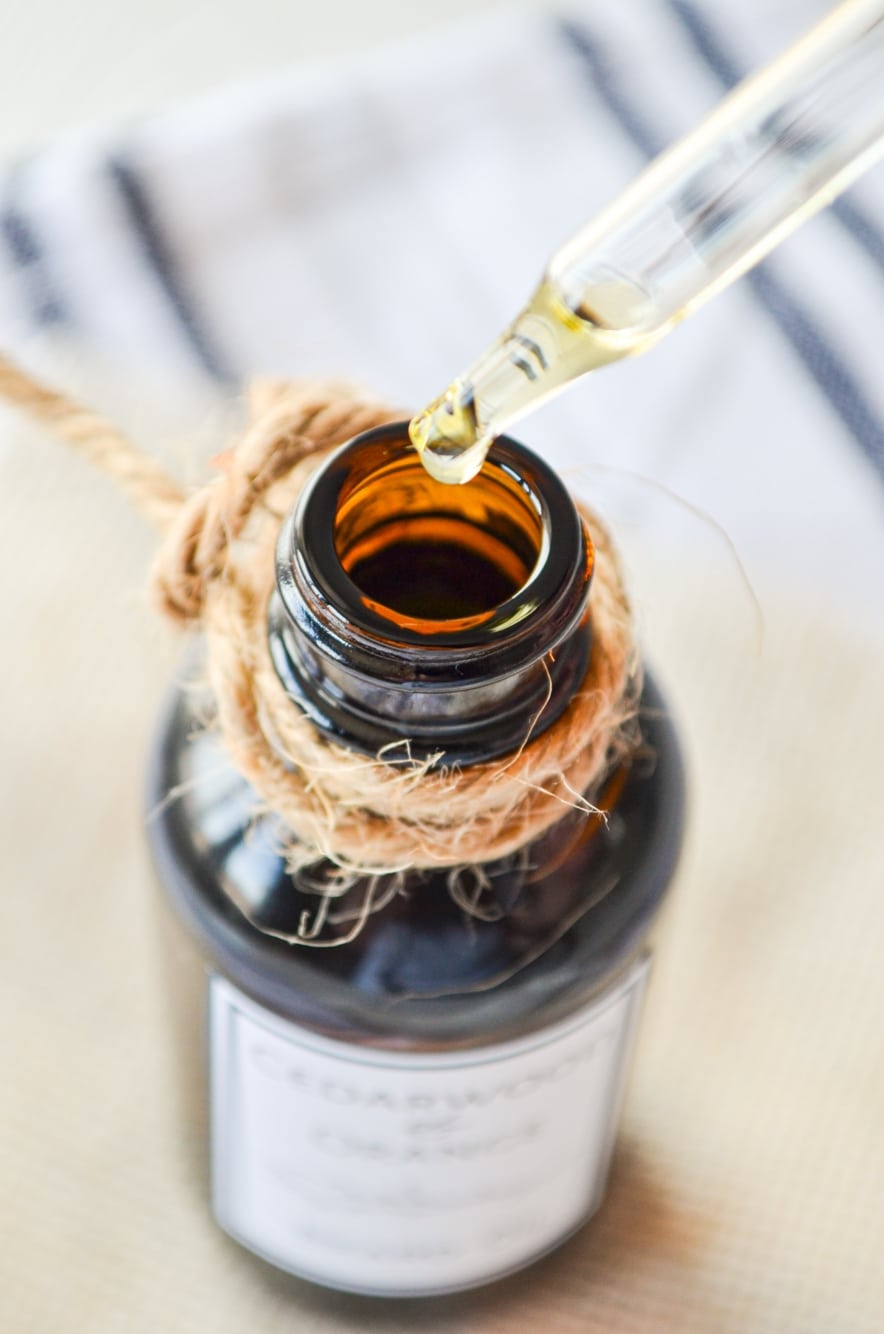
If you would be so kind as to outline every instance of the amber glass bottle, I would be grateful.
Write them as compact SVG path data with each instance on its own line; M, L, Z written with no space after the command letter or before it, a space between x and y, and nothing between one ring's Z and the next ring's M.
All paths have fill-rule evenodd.
M321 921L312 944L290 943L316 916L316 889L330 869L318 863L291 875L282 856L279 825L226 762L202 700L187 688L176 693L161 730L150 777L150 839L159 876L191 943L190 1062L202 1058L195 1023L206 1018L213 1210L219 1223L245 1246L281 1268L341 1289L389 1295L436 1294L488 1281L536 1259L584 1222L601 1200L648 957L647 939L672 877L681 838L684 786L677 746L661 700L650 682L643 697L641 746L588 795L606 816L570 810L538 840L504 859L458 869L455 896L449 869L359 880ZM407 738L414 756L444 753L445 764L468 765L512 752L543 702L540 728L559 716L583 678L590 650L592 547L573 504L557 477L525 448L502 438L478 477L466 487L440 485L424 472L401 425L371 431L335 454L317 475L282 530L268 624L273 660L295 707L341 744L369 753ZM346 943L368 890L381 906Z

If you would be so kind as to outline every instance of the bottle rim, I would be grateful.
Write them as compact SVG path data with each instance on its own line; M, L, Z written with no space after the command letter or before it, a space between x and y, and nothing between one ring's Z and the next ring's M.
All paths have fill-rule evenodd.
M527 578L505 600L488 609L468 616L436 620L406 615L366 595L344 566L329 515L336 514L355 469L371 450L383 470L407 461L423 479L426 473L409 439L407 422L399 422L362 433L336 451L309 482L280 536L277 565L279 593L290 615L301 620L305 599L316 611L326 607L332 619L344 617L349 635L366 647L373 642L387 652L412 648L427 653L445 649L444 658L528 645L541 622L547 649L565 633L583 604L592 575L594 558L593 545L567 490L552 469L526 447L504 436L494 442L481 473L514 482L537 517L538 537L536 558ZM453 495L461 488L435 484Z
M331 455L314 476L281 530L277 551L277 590L268 607L269 646L274 666L286 690L319 730L346 745L375 755L392 744L404 744L413 758L444 757L439 762L469 764L512 752L525 741L528 726L534 736L554 723L584 679L593 637L586 601L594 560L592 544L569 493L549 467L525 447L507 438L496 441L483 468L512 491L514 484L536 519L537 559L519 590L481 616L436 623L431 634L413 629L405 618L376 607L348 574L335 543L335 517L355 470L373 460L392 467L405 458L427 477L409 439L406 421L363 433ZM463 489L432 482L452 496Z

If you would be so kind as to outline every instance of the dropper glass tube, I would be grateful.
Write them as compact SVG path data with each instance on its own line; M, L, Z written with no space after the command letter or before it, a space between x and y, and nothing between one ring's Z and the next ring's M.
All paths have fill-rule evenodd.
M884 0L847 0L776 61L740 85L699 127L655 160L613 203L554 254L533 297L501 337L410 424L410 436L428 471L441 482L464 483L478 473L492 440L552 394L589 371L645 350L699 305L755 265L802 222L833 199L876 160L884 148Z

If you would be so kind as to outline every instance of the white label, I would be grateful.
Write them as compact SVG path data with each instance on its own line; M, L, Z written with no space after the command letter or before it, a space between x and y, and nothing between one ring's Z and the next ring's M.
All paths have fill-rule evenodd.
M601 1201L616 1127L627 1059L648 961L643 959L618 986L568 1020L516 1041L458 1051L407 1053L353 1046L307 1031L252 1002L221 977L211 978L210 1029L213 1194L215 1215L223 1228L249 1248L280 1267L327 1285L369 1293L426 1295L489 1281L534 1259L575 1229Z

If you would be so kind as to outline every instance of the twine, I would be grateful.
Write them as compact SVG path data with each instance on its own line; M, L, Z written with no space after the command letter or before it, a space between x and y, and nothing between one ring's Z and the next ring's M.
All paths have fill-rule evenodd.
M583 509L597 552L591 599L593 646L584 682L557 721L534 736L539 717L528 720L524 742L510 757L466 767L446 766L443 754L417 763L401 743L372 758L348 750L319 733L285 691L270 659L266 615L274 580L274 550L279 527L308 478L333 447L370 428L400 419L403 415L342 383L258 382L251 394L252 423L239 442L215 460L219 473L190 497L116 428L90 410L39 383L0 355L0 395L46 424L116 480L138 507L164 534L150 580L158 609L178 624L199 626L206 636L206 672L222 741L234 765L251 785L261 806L277 814L287 831L284 852L292 871L326 858L339 872L337 888L326 879L317 894L345 893L356 875L390 875L412 868L456 868L499 860L534 841L571 809L599 814L590 797L617 763L635 747L640 675L623 581L607 532L596 516Z

